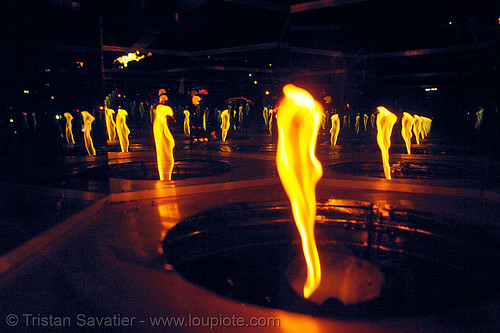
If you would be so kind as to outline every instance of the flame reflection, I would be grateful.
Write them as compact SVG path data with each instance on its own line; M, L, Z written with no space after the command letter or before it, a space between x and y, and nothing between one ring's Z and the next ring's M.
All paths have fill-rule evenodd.
M475 129L478 129L481 125L483 121L483 118L484 108L481 107L479 111L476 112L476 118Z
M73 144L75 143L72 131L72 120L73 118L71 114L67 112L63 114L66 119L66 124L65 129L66 139L68 143L69 144Z
M315 150L318 132L323 111L321 105L313 99L307 91L289 84L283 88L285 97L280 106L277 118L278 130L277 167L280 178L291 203L294 218L302 240L302 246L307 268L307 277L302 291L305 299L312 295L321 282L321 270L319 257L314 235L314 228L316 213L316 203L315 186L323 174L321 165L314 154Z
M393 127L397 120L397 116L386 109L385 107L380 106L376 109L380 112L377 115L376 123L377 127L377 142L380 148L382 155L382 159L385 177L387 179L391 180L391 173L389 161L389 149L391 145L390 137L392 133Z
M431 127L432 120L430 118L424 117L423 118L422 129L424 137L424 138L429 134Z
M96 152L94 148L92 139L90 134L91 130L91 125L92 123L95 119L90 113L86 111L82 111L81 113L84 125L83 129L85 146L89 155L92 156L96 155Z
M184 115L184 119L183 126L184 134L189 135L190 135L190 120L189 122L190 112L187 110L185 110L183 111Z
M168 106L160 104L156 108L156 115L153 124L153 130L156 148L158 168L160 180L171 180L171 174L173 169L174 163L173 149L175 145L174 139L169 129L167 121L167 116L173 117L173 110Z
M330 130L331 136L331 145L336 145L337 140L340 129L340 120L338 114L335 114L331 116L331 120L332 126Z
M355 119L355 130L356 134L358 134L360 130L360 116L358 113Z
M222 122L221 126L222 132L222 140L225 141L226 141L227 133L230 127L230 116L228 108L221 113L221 118Z
M416 142L419 146L420 144L420 133L422 121L421 117L415 114L414 116L415 122L414 120L413 130L414 135L415 133Z
M105 107L105 119L107 130L107 132L109 140L116 140L116 130L115 132L116 126L115 122L113 119L113 115L115 112L114 110L109 108Z
M402 126L401 133L406 145L407 152L410 156L411 152L411 147L412 129L413 123L414 125L415 118L408 113L404 111L402 121Z
M129 146L129 141L128 137L130 133L130 131L127 125L126 124L126 118L128 115L127 111L123 109L118 109L118 111L116 119L116 127L122 152L128 152Z

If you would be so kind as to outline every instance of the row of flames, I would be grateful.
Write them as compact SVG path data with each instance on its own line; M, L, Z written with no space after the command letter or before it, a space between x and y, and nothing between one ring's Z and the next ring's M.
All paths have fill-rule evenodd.
M290 202L295 222L301 237L303 254L306 262L307 275L302 292L305 298L311 297L321 284L321 264L314 234L314 228L316 217L316 199L315 188L323 173L321 164L315 155L315 151L318 133L324 113L322 107L307 91L292 85L287 85L283 88L284 98L276 113L278 140L276 160L278 173ZM173 117L173 110L165 104L167 97L160 92L159 101L153 126L160 180L170 180L174 164L173 150L175 143L167 122L167 117ZM376 118L377 141L381 150L385 176L390 180L389 150L391 143L390 139L393 127L398 117L380 105ZM126 111L119 108L115 123L113 119L114 110L106 108L106 124L110 140L116 140L115 128L118 134L122 151L128 151L128 128L125 123ZM411 139L411 126L416 136L426 135L430 129L430 119L411 115L404 113L402 134L406 142ZM85 143L89 155L96 155L90 135L91 125L95 118L85 111L81 113L85 124L84 133ZM339 115L332 115L332 145L336 142L340 125ZM227 109L221 113L222 123L222 136L224 141L229 127L229 114ZM66 131L68 143L74 142L71 132L71 115L66 113L67 124ZM270 123L273 117L269 117Z
M119 109L116 118L116 123L113 117L115 111L106 107L105 110L105 117L108 136L110 140L116 140L117 135L118 136L122 153L123 152L128 152L129 146L129 138L130 131L126 123L126 118L128 115L127 110ZM82 111L81 114L83 122L84 143L87 151L90 156L94 156L96 154L91 135L92 127L95 117L86 111ZM73 116L68 112L63 114L66 119L65 134L66 140L68 144L75 144L72 128L72 124Z
M82 130L84 134L84 141L86 149L89 155L92 156L96 155L96 153L90 133L92 129L92 124L95 119L90 113L86 111L82 111L81 114L83 122L83 126ZM72 124L73 116L67 112L63 114L66 119L65 134L68 144L73 144L75 143L72 131Z

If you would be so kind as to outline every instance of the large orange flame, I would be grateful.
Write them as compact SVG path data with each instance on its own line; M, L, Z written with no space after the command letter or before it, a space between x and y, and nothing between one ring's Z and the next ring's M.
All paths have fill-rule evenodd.
M222 140L225 141L227 136L227 133L230 127L230 116L228 108L221 113L221 118L222 122L221 126L222 132Z
M94 148L92 139L90 134L91 130L91 125L92 123L95 119L90 113L86 111L82 111L81 113L84 124L84 140L87 151L90 156L92 156L96 155L96 152Z
M109 108L105 107L105 119L107 130L107 132L109 140L116 140L116 130L115 132L116 126L115 122L113 119L113 115L115 112L114 110Z
M401 133L406 145L407 151L407 152L410 156L411 152L411 147L412 129L415 119L412 115L404 111L402 121L402 126Z
M73 144L75 143L72 131L72 120L73 118L71 114L67 112L63 114L65 115L66 120L66 124L65 129L66 139L68 143L69 144Z
M389 161L389 149L391 145L391 141L390 138L392 133L393 127L397 120L397 116L386 109L385 107L380 106L376 109L379 111L377 115L376 123L377 127L377 142L380 148L382 155L382 159L385 178L391 180L391 173Z
M321 282L321 270L319 257L314 235L314 227L316 215L316 202L315 187L322 175L322 166L314 154L315 150L318 132L323 111L321 105L313 99L307 91L289 84L283 88L285 97L280 106L277 117L278 130L277 167L280 178L291 203L294 218L302 240L302 246L307 268L307 276L303 290L304 297L307 298L312 295Z
M127 125L126 124L126 118L128 115L127 111L123 109L118 109L118 111L116 119L116 127L122 152L128 152L129 146L129 141L128 137L130 133L130 131Z
M167 116L173 117L173 110L168 106L160 104L156 108L156 115L153 124L153 130L156 148L158 168L160 180L171 180L171 176L174 164L173 149L175 145L174 139L169 129L167 121Z
M332 126L330 130L331 136L331 145L336 145L337 140L340 129L340 120L338 114L335 114L331 116L331 120Z

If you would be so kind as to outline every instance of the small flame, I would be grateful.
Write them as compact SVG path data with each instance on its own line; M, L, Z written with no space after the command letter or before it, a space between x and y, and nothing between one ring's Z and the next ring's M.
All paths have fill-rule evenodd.
M272 134L273 122L274 117L275 119L275 114L276 110L273 109L269 109L268 116L268 129L270 134Z
M269 111L270 110L266 107L264 107L263 110L263 117L266 125L268 125Z
M355 128L356 134L358 134L360 130L360 116L358 113L355 119Z
M204 132L205 131L207 130L207 125L206 118L207 114L206 109L203 113L202 120L202 124Z
M380 106L376 109L380 112L377 115L376 123L377 127L377 142L380 148L382 155L382 159L385 177L387 179L391 180L391 172L389 162L389 150L391 143L390 138L392 133L393 127L397 120L397 116L386 109L385 107Z
M334 114L333 116L332 114L331 120L332 126L330 130L331 136L331 145L336 145L337 140L340 129L340 120L338 114Z
M363 117L364 126L364 130L367 131L367 123L369 118L367 114L364 114Z
M72 120L73 118L71 114L67 112L63 114L66 119L66 124L65 129L66 139L68 143L69 144L73 144L75 143L72 131Z
M152 55L150 51L149 53L140 55L140 51L135 51L137 52L132 52L125 55L121 56L114 60L114 62L119 62L123 67L127 67L129 62L134 61L139 61L144 58Z
M192 98L192 104L196 106L198 106L199 105L202 98L201 97L197 95L193 95Z
M319 103L315 101L308 92L292 85L286 85L283 89L285 97L281 104L277 117L278 130L277 167L280 178L291 203L294 218L302 240L302 246L307 268L307 276L303 290L304 297L307 298L313 294L321 282L321 270L319 257L314 235L314 227L316 215L316 202L315 187L322 175L322 166L314 154L315 150L318 132L323 111Z
M222 132L222 140L225 141L227 136L227 133L230 127L230 116L228 108L221 113L221 118L222 122L221 126Z
M432 120L430 118L424 117L422 118L424 118L422 126L423 134L424 132L424 137L428 135L430 131ZM481 122L482 120L482 114L481 116Z
M402 121L402 126L401 133L406 145L407 151L407 152L410 156L411 153L411 147L412 129L413 123L414 125L415 118L408 113L404 111Z
M122 152L128 152L129 146L129 141L128 137L130 133L130 131L127 125L126 124L126 118L128 115L127 111L123 109L118 109L118 113L116 119L116 127Z
M422 119L421 117L415 114L414 116L415 122L414 120L413 131L414 135L415 133L416 142L419 146L420 142L420 133L421 129Z
M160 104L156 108L156 115L153 124L153 132L155 141L159 176L160 180L171 180L171 176L174 164L173 149L175 145L174 139L169 129L167 121L167 116L173 117L173 110L168 106Z
M90 113L86 111L82 111L81 113L84 124L84 140L87 151L90 156L92 156L96 155L96 152L94 148L92 139L90 134L91 130L91 125L92 123L95 119Z
M189 135L190 135L190 122L189 120L190 114L189 110L185 110L183 111L184 115L184 120L183 124L184 134Z
M109 140L116 140L116 125L113 116L115 112L114 110L107 107L105 107L105 119L107 131L108 136Z

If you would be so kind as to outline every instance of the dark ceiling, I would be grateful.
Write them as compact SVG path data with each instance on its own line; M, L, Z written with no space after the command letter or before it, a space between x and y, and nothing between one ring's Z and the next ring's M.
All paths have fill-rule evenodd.
M203 87L213 90L244 90L258 82L260 89L276 89L285 82L295 82L319 91L327 91L343 101L361 96L370 100L387 93L396 99L404 95L411 99L426 98L425 87L437 87L441 95L460 100L490 98L495 95L498 72L498 37L500 29L499 3L494 0L461 1L457 0L333 0L311 1L265 0L102 0L62 0L22 1L7 1L6 8L17 7L2 24L8 30L15 31L15 36L7 42L54 49L59 52L97 54L102 50L104 87L118 85L152 87L162 84L174 89L182 77L187 87ZM152 53L140 62L131 62L127 68L120 68L113 60L129 52Z

